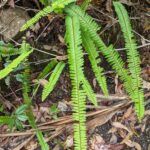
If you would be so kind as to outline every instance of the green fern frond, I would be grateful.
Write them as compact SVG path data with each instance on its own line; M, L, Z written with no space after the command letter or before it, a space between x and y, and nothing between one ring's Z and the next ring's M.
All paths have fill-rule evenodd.
M48 6L46 7L35 15L35 16L26 22L22 27L20 31L24 31L32 26L37 22L43 17L47 16L49 14L54 11L57 12L63 11L61 10L70 3L77 1L75 0L56 0L52 2L52 6Z
M52 12L53 12L53 8L50 6L48 6L46 7L35 15L34 17L29 20L21 27L20 31L24 31L32 26L40 20L41 18L46 16Z
M54 87L60 76L60 75L62 72L65 66L65 64L63 62L59 62L56 66L54 70L49 79L49 81L44 87L42 94L42 101L44 101L54 88Z
M136 106L135 108L137 112L137 114L140 120L144 115L144 99L142 87L142 80L140 76L141 72L140 63L140 58L139 54L137 50L137 45L135 41L135 38L133 34L131 25L129 17L127 12L123 5L119 2L114 2L115 10L118 16L120 25L124 36L125 42L125 46L127 49L127 55L129 70L133 79L132 82L133 87L135 87L135 93L136 95L134 101L136 102ZM139 105L137 104L138 102L139 104Z
M85 32L82 28L82 39L83 45L88 54L90 62L92 66L93 71L98 82L100 87L101 87L102 90L105 95L108 95L108 90L106 82L106 79L103 73L103 68L102 68L98 66L101 60L100 61L99 55L96 49L95 45L87 32Z
M42 150L49 150L49 147L47 143L46 143L41 131L38 129L36 124L34 115L33 114L32 105L32 101L30 97L29 98L30 86L30 68L28 64L26 62L24 69L25 67L23 74L24 79L23 86L23 91L24 103L28 106L26 114L27 114L28 118L28 120L32 128L35 129L37 138L38 138L38 140Z
M42 72L38 75L37 80L44 78L49 74L51 70L55 67L58 62L55 60L53 60L49 62L45 67ZM39 88L39 85L35 86L34 85L33 92L33 96L35 96Z
M12 63L10 63L7 67L2 70L0 70L0 79L1 79L5 77L11 72L24 60L32 53L32 50L24 52L22 54L12 61Z
M70 74L71 81L72 87L72 95L71 93L73 108L73 112L74 110L73 116L74 120L78 122L74 124L74 134L75 150L86 150L86 144L87 146L86 139L86 132L85 119L86 121L85 112L85 94L83 90L81 90L81 85L83 74L83 53L81 47L82 40L81 39L80 26L79 22L78 17L75 16L73 17L66 16L66 34L65 39L68 46L68 51L67 49L68 55L68 59Z
M41 79L45 77L56 65L58 63L57 60L53 60L49 62L38 76L37 79Z
M90 30L94 32L91 33L97 33L98 30L100 30L100 28L98 24L94 21L92 17L91 17L87 14L78 6L74 4L71 4L67 6L64 10L65 13L70 16L74 16L77 15L80 21L80 25L82 26L85 31L89 30L89 25L91 28ZM88 26L88 28L84 28L86 27Z
M95 94L90 84L86 78L85 78L83 74L82 85L83 89L85 92L89 100L96 106L99 105L97 103L97 99Z

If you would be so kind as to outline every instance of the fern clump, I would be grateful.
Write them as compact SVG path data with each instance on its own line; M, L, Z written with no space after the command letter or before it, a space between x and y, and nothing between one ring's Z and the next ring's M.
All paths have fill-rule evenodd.
M124 63L118 52L111 46L107 47L97 33L98 30L100 29L96 22L88 15L78 6L74 4L70 4L65 10L66 14L70 15L71 16L77 15L79 17L81 28L88 34L86 35L91 38L94 43L96 47L98 47L101 52L116 71L119 76L124 83L125 88L126 90L129 94L131 98L135 103L135 107L137 114L140 120L142 118L144 113L143 97L141 86L141 80L139 76L140 72L139 62L139 56L135 48L135 43L133 39L133 34L131 34L131 25L129 24L129 20L125 23L124 23L128 29L124 29L123 32L129 35L127 36L126 34L125 40L127 49L131 49L130 52L127 52L129 65L129 70L125 69L124 67ZM123 17L124 18L125 16L120 16L124 14L126 13L117 12L121 15L119 16ZM126 15L126 17L127 18L120 21L121 22L125 21L128 19ZM133 55L134 56L135 56L134 60L132 60ZM121 6L123 5L118 2ZM125 27L123 24L122 28ZM130 40L130 42L127 41ZM130 74L131 71L131 76Z

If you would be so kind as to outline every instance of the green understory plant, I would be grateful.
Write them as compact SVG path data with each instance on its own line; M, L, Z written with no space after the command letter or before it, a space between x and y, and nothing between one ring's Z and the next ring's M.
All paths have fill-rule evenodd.
M103 55L112 67L116 72L121 80L123 81L125 89L134 103L135 107L135 110L140 122L144 115L144 99L142 87L142 80L140 77L141 70L140 67L140 61L134 36L133 35L130 20L126 10L123 5L119 2L114 2L114 5L125 41L125 46L127 49L128 70L124 66L124 62L119 54L112 45L106 46L102 39L99 37L98 32L100 29L99 25L94 21L92 17L88 15L85 11L90 1L89 0L85 0L81 6L75 4L76 0L53 0L50 6L47 6L37 14L22 27L20 31L23 31L34 25L39 19L47 15L52 12L58 13L64 13L65 17L66 32L65 36L65 40L67 47L68 60L70 77L72 86L71 99L73 108L74 130L74 150L87 150L86 121L86 95L96 107L97 103L95 94L91 86L84 73L84 68L83 49L87 52L91 67L94 73L99 85L106 96L108 95L108 91L103 69L100 65L101 61L99 57L99 51ZM28 112L27 114L29 122L36 131L40 144L43 150L48 149L48 145L44 141L43 135L38 129L35 123L33 114L32 113L31 103L31 99L29 95L29 72L28 66L25 70L24 78L26 82L23 82L23 92L25 103L28 107ZM58 62L55 66L49 78L49 81L45 84L42 95L42 100L45 100L54 88L57 81L65 66L65 62ZM5 77L20 63L28 57L32 50L28 50L30 51L25 51L8 66L10 67L3 69L0 73L0 79ZM47 72L37 78L38 80L46 77L48 73L44 68L43 72ZM51 70L49 65L46 70Z

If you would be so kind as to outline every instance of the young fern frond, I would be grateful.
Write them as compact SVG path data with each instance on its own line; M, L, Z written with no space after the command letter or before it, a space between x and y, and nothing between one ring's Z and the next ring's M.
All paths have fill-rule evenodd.
M52 91L54 88L54 87L56 84L65 66L66 65L62 62L59 62L56 66L54 70L53 71L53 72L50 77L48 82L44 87L42 94L42 100L43 102Z
M135 87L135 93L136 95L134 100L136 104L135 107L137 114L140 120L143 117L144 113L144 96L142 88L142 80L140 76L141 72L140 63L140 58L139 54L137 50L137 46L134 35L133 34L131 25L129 17L127 12L123 5L119 2L114 2L115 10L118 16L120 25L124 36L125 42L125 46L127 49L127 55L129 70L133 79L132 82L133 87ZM139 105L137 105L138 102Z
M70 74L71 81L72 87L72 95L71 93L73 108L74 114L73 112L73 117L76 122L74 125L74 136L75 150L86 150L87 145L86 140L86 129L85 122L86 118L85 113L86 106L85 105L85 93L81 88L81 83L83 75L83 53L81 47L82 40L81 39L80 26L79 21L77 16L73 16L73 17L66 16L66 34L65 39L68 46L67 53L68 51L68 59Z
M7 67L2 70L0 70L0 79L1 79L5 77L11 72L24 60L32 53L32 50L24 52L10 63Z
M29 98L30 86L30 69L28 65L29 64L25 64L25 68L23 74L24 79L23 86L23 91L24 103L28 106L26 114L27 114L28 118L28 120L32 128L35 129L37 138L38 138L38 140L42 150L49 150L49 147L47 143L46 143L41 131L37 128L37 127L33 113L32 106L31 108L32 104L32 101L30 97Z
M29 20L21 27L20 31L24 31L32 26L36 23L43 17L47 16L49 13L53 12L53 8L50 6L48 6L46 7L35 15L34 17Z
M97 80L102 90L105 95L108 95L108 90L107 86L106 79L103 73L103 68L102 68L99 66L98 66L101 61L99 57L99 55L95 46L95 45L87 32L85 32L82 28L81 32L82 30L82 39L83 45L88 54L89 59L94 73Z
M62 11L63 8L70 3L74 2L76 0L56 0L52 2L52 6L48 6L46 7L35 15L35 16L26 22L22 27L20 31L24 31L32 26L37 22L43 17L47 16L49 14L54 11L57 12Z
M97 99L95 94L90 84L86 78L85 78L83 74L82 85L83 89L85 92L89 100L96 106L99 105L97 103Z

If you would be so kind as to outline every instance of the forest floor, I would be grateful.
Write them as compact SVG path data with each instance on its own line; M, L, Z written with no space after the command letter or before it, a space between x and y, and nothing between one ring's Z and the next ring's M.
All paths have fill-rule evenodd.
M101 54L100 55L102 61L101 65L105 70L110 95L107 97L103 96L102 92L95 80L94 75L91 69L90 63L87 56L85 55L85 61L84 65L85 73L93 88L96 93L99 106L95 108L91 103L87 103L87 124L88 146L88 150L150 150L150 4L149 0L133 0L132 2L129 0L121 0L121 2L125 4L132 22L133 31L136 37L138 45L138 50L140 54L141 62L143 85L145 97L145 116L140 124L138 121L134 111L134 107L124 90L123 85L116 74L111 68ZM53 14L43 18L31 29L19 34L20 24L16 24L17 21L24 22L35 15L40 10L44 7L36 0L9 0L4 6L0 4L0 36L1 40L14 44L15 46L19 46L24 37L35 49L34 53L30 56L29 61L31 65L31 80L33 85L37 76L43 69L49 61L53 59L60 60L66 60L66 47L64 43L64 36L65 32L64 19L63 15L57 15ZM72 112L70 101L71 86L69 76L68 65L62 74L55 88L46 101L42 102L41 99L41 94L42 86L40 86L37 94L33 97L33 109L38 127L42 130L48 143L53 150L73 149L73 136L72 127L73 121L71 116ZM124 41L122 35L114 10L112 3L112 0L94 0L88 9L88 13L100 24L101 28L99 34L105 42L106 45L113 44L124 60L126 62L126 52L124 48ZM7 125L0 125L0 150L36 150L40 149L39 145L36 138L34 130L28 125L24 124L21 131L14 129L10 133ZM9 115L13 113L15 108L23 104L23 100L21 82L16 81L14 73L10 77L9 86L5 84L6 80L0 81L0 115ZM0 70L4 66L5 60L0 61Z

